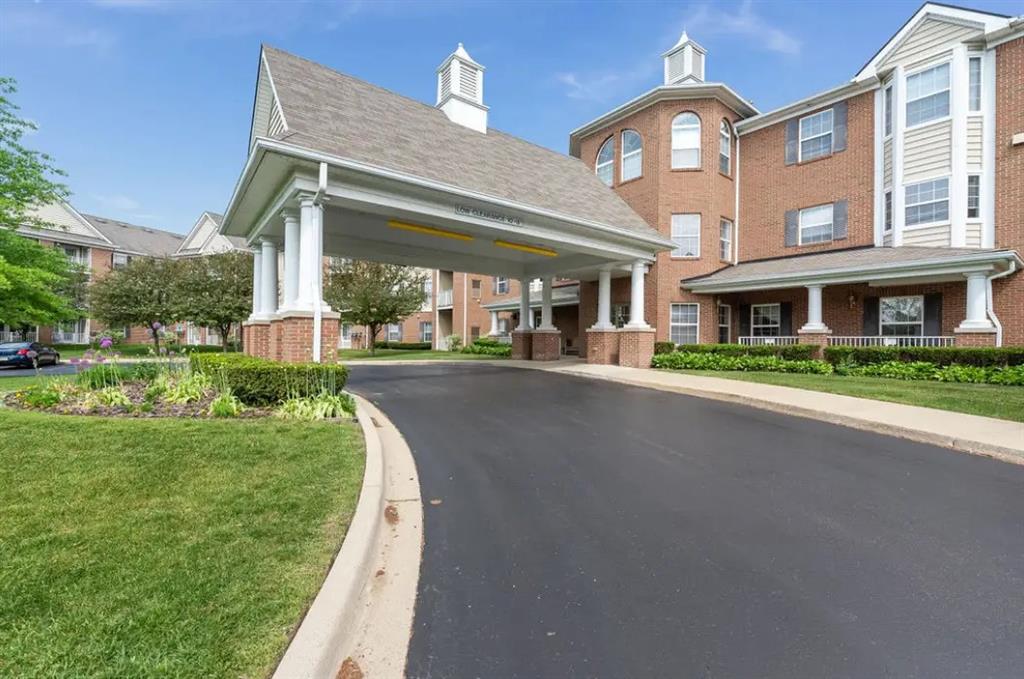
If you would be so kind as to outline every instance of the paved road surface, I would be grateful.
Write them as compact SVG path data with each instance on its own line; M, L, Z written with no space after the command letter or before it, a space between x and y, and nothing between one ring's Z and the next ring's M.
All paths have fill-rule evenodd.
M409 677L616 677L1021 677L1024 673L1024 467L742 406L542 372L461 363L453 366L353 366L350 386L379 405L405 435L417 460L426 512L424 557L408 670Z

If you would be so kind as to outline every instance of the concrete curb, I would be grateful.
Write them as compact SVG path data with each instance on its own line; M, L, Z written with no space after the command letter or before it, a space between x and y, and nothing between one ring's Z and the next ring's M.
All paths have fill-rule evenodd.
M362 399L357 397L357 417L366 441L366 460L362 487L354 515L342 545L318 593L299 626L278 666L272 675L274 679L294 679L333 678L353 647L362 610L357 604L364 588L371 577L376 547L383 522L385 465L380 437Z

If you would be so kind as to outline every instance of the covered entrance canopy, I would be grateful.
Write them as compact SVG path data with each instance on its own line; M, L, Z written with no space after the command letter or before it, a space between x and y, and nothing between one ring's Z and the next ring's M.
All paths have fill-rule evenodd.
M337 316L322 300L323 256L332 256L512 277L525 281L541 277L549 291L551 276L601 280L604 289L612 275L632 275L642 301L644 271L657 252L673 244L651 228L579 160L550 151L496 130L479 131L453 121L445 112L267 46L261 54L248 159L222 223L221 232L259 246L250 345L254 353L287 360L320 359L335 342L322 336L326 330L336 339ZM283 295L278 295L278 250L284 250ZM641 302L636 325L645 328ZM523 285L525 309L529 306L528 285Z

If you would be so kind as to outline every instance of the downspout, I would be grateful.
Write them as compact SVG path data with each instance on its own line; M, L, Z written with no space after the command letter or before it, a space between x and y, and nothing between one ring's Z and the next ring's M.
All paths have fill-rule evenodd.
M321 258L316 264L319 268L314 278L313 339L312 355L314 363L322 363L322 307L321 303L323 283L322 255L323 229L323 204L325 197L327 185L327 162L321 162L319 166L319 176L318 189L314 197L314 205L322 208L315 212L319 221L315 229L315 237L318 241L316 251L321 252Z
M996 336L995 347L1002 347L1003 328L994 311L993 298L993 288L992 281L1001 278L1008 276L1016 271L1016 260L1010 260L1010 266L1006 271L987 277L986 306L987 315L992 322L996 329Z

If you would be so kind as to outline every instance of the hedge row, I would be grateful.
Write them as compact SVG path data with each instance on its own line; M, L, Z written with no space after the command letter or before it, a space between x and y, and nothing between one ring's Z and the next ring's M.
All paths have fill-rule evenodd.
M672 353L655 355L652 360L652 366L656 368L675 369L738 371L776 372L823 374L831 374L834 369L832 365L823 361L809 360L789 360L774 356L733 356L715 352L697 352L681 351Z
M321 393L337 394L341 392L347 380L348 369L339 364L297 363L284 363L237 354L198 353L190 356L191 369L209 374L216 384L228 387L245 404L257 406L271 406L289 398L315 396Z
M835 366L836 374L847 376L866 376L905 380L924 380L965 383L981 383L1017 386L1024 386L1024 365L1010 366L975 366L955 364L940 366L933 363L921 361L903 362L899 360L865 365L839 364Z
M957 365L985 367L1024 365L1024 347L984 348L952 347L859 347L831 346L824 349L824 359L834 365L845 364L868 365L893 362L927 362L938 366Z
M471 354L488 355L498 357L511 357L511 345L506 344L502 344L491 338L482 337L461 349L461 353Z
M185 345L161 342L161 346L177 353L224 353L221 345ZM119 352L122 356L133 357L150 356L154 347L150 342L142 344L115 344L110 351ZM52 347L59 352L82 350L97 349L99 345L68 344L56 344ZM235 352L239 350L237 342L229 342L228 352Z
M676 345L670 342L656 342L655 347L655 355L677 352L690 353L713 354L728 356L773 356L789 360L810 360L817 349L816 345L801 344L785 345L752 345L730 344L698 344Z
M382 349L411 350L428 350L432 349L432 344L429 342L407 342L409 343L398 342L376 341L374 344L375 348Z

